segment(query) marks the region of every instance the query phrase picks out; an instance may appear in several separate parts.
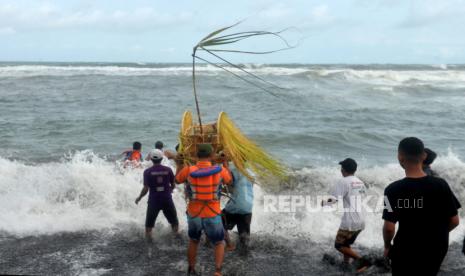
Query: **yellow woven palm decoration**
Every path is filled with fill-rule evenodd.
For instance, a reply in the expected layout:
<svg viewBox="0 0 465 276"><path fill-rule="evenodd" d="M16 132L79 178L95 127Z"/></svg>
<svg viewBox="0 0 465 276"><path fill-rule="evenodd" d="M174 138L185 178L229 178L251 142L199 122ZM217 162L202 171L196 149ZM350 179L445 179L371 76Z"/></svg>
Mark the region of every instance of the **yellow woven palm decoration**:
<svg viewBox="0 0 465 276"><path fill-rule="evenodd" d="M244 135L227 116L224 112L220 112L217 122L206 124L202 123L196 86L196 60L199 60L223 70L273 96L278 97L269 87L280 88L267 80L246 70L242 67L230 62L219 55L223 52L250 54L266 54L294 48L283 38L282 33L288 29L277 32L261 31L235 32L227 34L229 30L240 23L216 30L205 37L194 46L192 56L192 74L193 92L197 114L198 124L193 123L191 112L187 111L184 113L181 125L179 150L186 164L193 164L196 160L197 144L208 143L212 144L215 154L223 153L228 161L232 161L239 171L250 179L254 176L264 177L269 176L275 176L281 179L285 179L287 175L285 167L282 165L255 143ZM268 37L274 38L283 43L282 48L268 51L253 51L229 49L223 47L249 38ZM199 52L206 54L219 60L222 64L214 63L203 57L199 56ZM250 79L236 73L225 67L225 64L239 71Z"/></svg>
<svg viewBox="0 0 465 276"><path fill-rule="evenodd" d="M228 158L231 160L239 171L250 179L254 177L248 173L248 168L258 176L262 177L269 176L276 176L280 178L286 178L286 168L282 165L255 143L243 134L228 117L225 112L221 112L218 118L218 129L220 141Z"/></svg>
<svg viewBox="0 0 465 276"><path fill-rule="evenodd" d="M196 149L198 144L203 143L211 143L216 154L223 153L228 161L232 161L239 171L250 179L254 177L250 173L251 170L257 177L275 176L284 179L286 176L286 168L278 162L255 143L244 135L235 125L224 112L221 112L216 123L206 124L202 126L203 132L200 131L200 126L192 124L192 114L187 110L183 116L180 134L180 152L183 154L185 163L193 163L196 159Z"/></svg>

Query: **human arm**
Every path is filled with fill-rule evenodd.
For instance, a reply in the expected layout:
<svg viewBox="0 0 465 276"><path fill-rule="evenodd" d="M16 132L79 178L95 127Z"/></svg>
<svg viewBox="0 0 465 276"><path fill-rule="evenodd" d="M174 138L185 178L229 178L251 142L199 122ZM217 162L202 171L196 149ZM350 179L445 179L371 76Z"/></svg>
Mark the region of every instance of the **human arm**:
<svg viewBox="0 0 465 276"><path fill-rule="evenodd" d="M396 229L395 223L387 220L385 220L384 223L383 229L384 249L384 256L387 257L388 257L390 248L391 248L392 241L394 237L395 233L395 227Z"/></svg>
<svg viewBox="0 0 465 276"><path fill-rule="evenodd" d="M384 194L384 208L382 218L384 221L383 231L384 247L384 257L388 257L391 246L391 243L394 237L396 228L395 224L399 221L399 214L396 206L390 204L396 202L398 197L396 191L396 187L391 184L385 189Z"/></svg>
<svg viewBox="0 0 465 276"><path fill-rule="evenodd" d="M445 192L444 203L441 205L444 206L445 215L449 218L449 232L456 228L459 224L460 222L458 214L458 209L462 207L460 203L453 192L448 184L444 179L444 188Z"/></svg>
<svg viewBox="0 0 465 276"><path fill-rule="evenodd" d="M149 183L150 181L148 172L146 169L143 174L143 187L138 197L136 198L135 203L138 204L141 199L146 195L149 190Z"/></svg>
<svg viewBox="0 0 465 276"><path fill-rule="evenodd" d="M336 199L338 198L330 197L326 199L321 201L321 206L326 206L336 204L338 200Z"/></svg>
<svg viewBox="0 0 465 276"><path fill-rule="evenodd" d="M463 243L462 253L465 255L465 237Z"/></svg>
<svg viewBox="0 0 465 276"><path fill-rule="evenodd" d="M167 150L166 151L165 149L164 154L167 158L171 160L175 159L177 155L173 151Z"/></svg>
<svg viewBox="0 0 465 276"><path fill-rule="evenodd" d="M145 185L144 186L141 191L139 196L136 198L135 203L138 204L141 199L148 193L149 189L149 187Z"/></svg>
<svg viewBox="0 0 465 276"><path fill-rule="evenodd" d="M178 164L176 172L175 181L175 183L180 184L186 182L189 174L189 167L184 167L184 165L182 164Z"/></svg>
<svg viewBox="0 0 465 276"><path fill-rule="evenodd" d="M346 185L343 184L345 183L341 180L337 182L331 187L330 193L331 197L327 198L326 200L322 200L321 205L322 206L332 205L338 202L338 199L344 197L347 193Z"/></svg>
<svg viewBox="0 0 465 276"><path fill-rule="evenodd" d="M175 182L175 178L173 173L171 169L169 171L169 175L171 190L172 193L173 191L176 187Z"/></svg>
<svg viewBox="0 0 465 276"><path fill-rule="evenodd" d="M221 176L223 180L223 184L228 185L232 184L233 183L233 179L231 171L229 170L227 166L227 162L225 162L226 164L226 166L223 165L221 172Z"/></svg>
<svg viewBox="0 0 465 276"><path fill-rule="evenodd" d="M452 217L451 217L449 221L449 232L456 228L459 224L460 223L459 221L459 217L460 216L456 215Z"/></svg>

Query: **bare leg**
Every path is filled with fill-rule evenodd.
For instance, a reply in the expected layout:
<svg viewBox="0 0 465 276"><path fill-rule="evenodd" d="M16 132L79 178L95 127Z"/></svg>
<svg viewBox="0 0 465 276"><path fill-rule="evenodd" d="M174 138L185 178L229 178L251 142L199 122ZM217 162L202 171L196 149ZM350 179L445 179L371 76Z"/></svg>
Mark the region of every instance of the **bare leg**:
<svg viewBox="0 0 465 276"><path fill-rule="evenodd" d="M225 247L224 242L221 241L215 245L215 268L216 270L215 275L221 275L221 271L224 258L224 249Z"/></svg>
<svg viewBox="0 0 465 276"><path fill-rule="evenodd" d="M200 242L190 239L192 240L189 240L188 250L187 254L188 256L189 272L194 271L195 271L196 258L197 254L198 244Z"/></svg>
<svg viewBox="0 0 465 276"><path fill-rule="evenodd" d="M226 244L226 249L227 251L231 251L235 250L235 246L233 242L232 242L230 237L229 232L226 228L224 231L224 235Z"/></svg>
<svg viewBox="0 0 465 276"><path fill-rule="evenodd" d="M345 263L349 264L351 259L349 256L345 255L344 256L344 263Z"/></svg>
<svg viewBox="0 0 465 276"><path fill-rule="evenodd" d="M349 247L342 246L344 247L339 247L337 250L343 254L344 254L344 260L351 258L355 259L359 259L362 257L354 251Z"/></svg>
<svg viewBox="0 0 465 276"><path fill-rule="evenodd" d="M178 234L179 232L179 225L171 225L172 231L174 234Z"/></svg>
<svg viewBox="0 0 465 276"><path fill-rule="evenodd" d="M145 235L147 243L151 244L152 242L153 244L152 229L154 228L146 228L145 231Z"/></svg>
<svg viewBox="0 0 465 276"><path fill-rule="evenodd" d="M242 246L246 248L248 248L250 239L250 233L243 232L245 233L240 234L240 241Z"/></svg>
<svg viewBox="0 0 465 276"><path fill-rule="evenodd" d="M153 242L152 231L153 228L146 228L145 231L145 236L147 243L147 253L149 258L151 258L152 254L152 246Z"/></svg>

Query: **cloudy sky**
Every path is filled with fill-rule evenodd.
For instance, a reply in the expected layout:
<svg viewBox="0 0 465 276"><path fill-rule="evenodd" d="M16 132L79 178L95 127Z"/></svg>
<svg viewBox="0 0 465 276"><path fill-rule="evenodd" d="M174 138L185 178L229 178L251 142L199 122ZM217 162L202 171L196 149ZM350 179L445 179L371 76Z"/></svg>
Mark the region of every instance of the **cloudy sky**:
<svg viewBox="0 0 465 276"><path fill-rule="evenodd" d="M289 0L285 1L257 0L220 1L216 0L184 0L166 1L144 0L72 0L62 1L0 0L0 61L81 61L138 62L189 62L192 48L198 40L211 31L244 19L238 30L266 30L275 31L288 27L296 27L286 34L291 43L300 42L297 48L288 51L266 56L238 56L234 59L241 62L288 63L424 63L432 64L465 63L465 0ZM247 45L240 45L250 50L272 48L278 46L267 40L256 40Z"/></svg>

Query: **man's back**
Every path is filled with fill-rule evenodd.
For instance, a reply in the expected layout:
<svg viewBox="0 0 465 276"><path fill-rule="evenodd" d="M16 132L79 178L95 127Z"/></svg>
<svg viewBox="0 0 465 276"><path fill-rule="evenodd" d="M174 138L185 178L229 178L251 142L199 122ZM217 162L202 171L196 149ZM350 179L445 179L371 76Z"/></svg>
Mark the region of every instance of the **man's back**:
<svg viewBox="0 0 465 276"><path fill-rule="evenodd" d="M449 222L451 217L455 216L460 205L446 181L440 178L429 176L418 178L405 178L389 185L384 191L392 211L385 209L383 213L383 219L394 223L399 222L399 228L394 240L394 244L391 250L390 255L417 257L419 256L432 254L441 256L446 254L448 246L449 228Z"/></svg>
<svg viewBox="0 0 465 276"><path fill-rule="evenodd" d="M253 186L249 179L243 175L234 167L231 171L234 181L232 187L233 191L231 196L231 200L227 204L225 208L226 211L233 214L248 214L252 213L254 195L253 194Z"/></svg>
<svg viewBox="0 0 465 276"><path fill-rule="evenodd" d="M213 198L216 193L218 196L220 191L218 186L221 184L231 183L232 178L228 169L224 167L221 167L219 172L207 176L195 178L191 177L193 172L203 169L214 169L214 167L210 161L198 161L196 165L185 167L177 174L176 179L178 183L183 183L188 180L189 184L189 192L191 198L188 205L188 214L193 217L199 217L203 218L214 217L221 213L220 204L219 200ZM200 190L198 191L192 191L194 190Z"/></svg>
<svg viewBox="0 0 465 276"><path fill-rule="evenodd" d="M343 178L336 183L333 187L331 191L331 195L335 197L339 200L342 198L343 202L343 206L347 211L344 212L341 222L340 228L346 230L354 231L361 230L365 228L365 218L364 211L361 204L363 197L365 194L365 186L363 182L354 175L350 175Z"/></svg>
<svg viewBox="0 0 465 276"><path fill-rule="evenodd" d="M144 185L148 186L150 190L149 197L149 202L159 199L167 199L171 198L171 184L174 183L174 175L171 168L161 165L154 165L144 171Z"/></svg>

